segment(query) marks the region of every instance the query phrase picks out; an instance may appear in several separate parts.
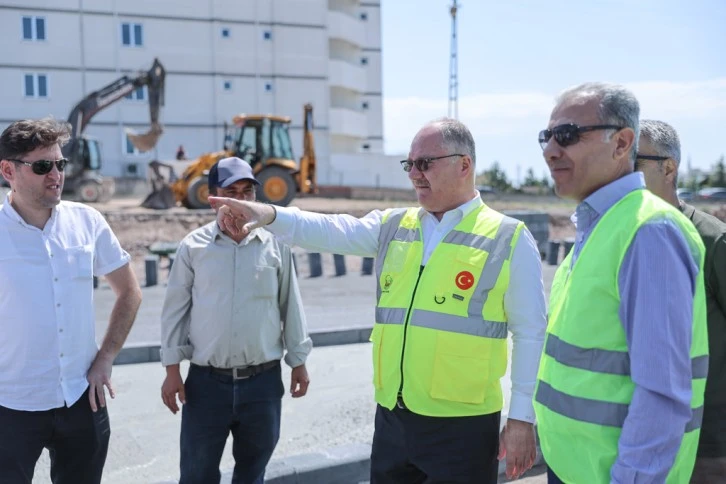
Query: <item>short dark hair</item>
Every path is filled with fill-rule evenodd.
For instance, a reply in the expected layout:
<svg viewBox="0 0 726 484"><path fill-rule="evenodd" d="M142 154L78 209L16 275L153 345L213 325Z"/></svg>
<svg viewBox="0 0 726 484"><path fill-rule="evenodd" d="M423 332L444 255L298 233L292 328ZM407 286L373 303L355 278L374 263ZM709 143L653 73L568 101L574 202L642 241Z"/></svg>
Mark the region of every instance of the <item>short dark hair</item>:
<svg viewBox="0 0 726 484"><path fill-rule="evenodd" d="M69 141L71 128L69 123L57 120L51 117L39 119L28 119L16 121L9 125L0 136L0 159L18 159L39 148L47 148L57 144L62 147Z"/></svg>

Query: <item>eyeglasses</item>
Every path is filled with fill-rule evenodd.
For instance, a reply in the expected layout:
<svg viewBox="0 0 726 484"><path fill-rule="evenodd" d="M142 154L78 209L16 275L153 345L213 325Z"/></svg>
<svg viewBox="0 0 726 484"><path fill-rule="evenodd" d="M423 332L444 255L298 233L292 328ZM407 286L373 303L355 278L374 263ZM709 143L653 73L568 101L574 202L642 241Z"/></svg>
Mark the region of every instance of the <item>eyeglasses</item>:
<svg viewBox="0 0 726 484"><path fill-rule="evenodd" d="M668 156L650 155L645 155L637 154L636 156L636 160L647 160L660 161L664 161L668 159L669 158Z"/></svg>
<svg viewBox="0 0 726 484"><path fill-rule="evenodd" d="M423 158L415 160L404 160L400 161L401 164L405 172L410 172L414 164L420 172L424 172L429 169L429 165L434 161L455 156L466 156L463 154L451 154L442 156L427 158Z"/></svg>
<svg viewBox="0 0 726 484"><path fill-rule="evenodd" d="M540 131L538 141L544 151L550 139L554 137L555 141L562 147L573 145L579 142L581 133L597 130L615 129L619 130L624 128L616 125L602 125L580 126L573 123L569 123L556 126L550 129Z"/></svg>
<svg viewBox="0 0 726 484"><path fill-rule="evenodd" d="M45 175L51 172L53 165L57 167L58 171L63 172L68 160L64 158L55 161L49 160L40 160L33 162L26 162L21 160L11 159L8 160L16 163L20 163L25 165L30 166L33 172L38 175Z"/></svg>
<svg viewBox="0 0 726 484"><path fill-rule="evenodd" d="M637 154L635 162L635 169L638 170L644 166L644 162L648 160L656 161L661 162L670 158L668 156L652 155L643 155Z"/></svg>

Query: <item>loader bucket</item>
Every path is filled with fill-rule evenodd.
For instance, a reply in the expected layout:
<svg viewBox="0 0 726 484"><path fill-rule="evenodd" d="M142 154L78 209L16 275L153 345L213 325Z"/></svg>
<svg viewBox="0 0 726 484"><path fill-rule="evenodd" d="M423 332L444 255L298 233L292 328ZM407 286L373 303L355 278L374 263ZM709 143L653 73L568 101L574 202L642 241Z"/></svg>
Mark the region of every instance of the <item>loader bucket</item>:
<svg viewBox="0 0 726 484"><path fill-rule="evenodd" d="M141 205L142 207L151 209L162 210L168 209L174 207L176 203L175 197L171 189L168 185L164 185L153 191L145 198Z"/></svg>
<svg viewBox="0 0 726 484"><path fill-rule="evenodd" d="M128 128L125 130L128 138L134 146L141 152L149 151L154 148L163 132L162 126L157 123L153 123L150 130L144 134L137 134Z"/></svg>

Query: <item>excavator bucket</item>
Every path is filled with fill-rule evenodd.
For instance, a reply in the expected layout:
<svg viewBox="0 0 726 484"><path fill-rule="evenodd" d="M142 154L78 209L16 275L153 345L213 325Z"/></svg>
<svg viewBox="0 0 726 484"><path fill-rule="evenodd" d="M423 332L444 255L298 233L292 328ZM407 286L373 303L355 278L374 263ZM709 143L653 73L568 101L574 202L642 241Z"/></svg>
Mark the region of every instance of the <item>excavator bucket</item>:
<svg viewBox="0 0 726 484"><path fill-rule="evenodd" d="M156 160L149 162L150 174L150 181L152 189L151 193L142 201L141 206L145 208L160 210L164 210L176 206L176 198L170 184L176 180L176 175L171 165ZM166 177L161 172L161 168L168 169L169 171Z"/></svg>
<svg viewBox="0 0 726 484"><path fill-rule="evenodd" d="M141 205L141 207L158 210L165 210L174 207L176 203L175 197L171 189L168 185L164 185L152 191L144 200Z"/></svg>
<svg viewBox="0 0 726 484"><path fill-rule="evenodd" d="M163 130L160 124L156 123L152 123L151 129L146 134L137 134L128 128L126 130L126 135L133 145L141 152L149 151L155 147L160 137L163 133Z"/></svg>

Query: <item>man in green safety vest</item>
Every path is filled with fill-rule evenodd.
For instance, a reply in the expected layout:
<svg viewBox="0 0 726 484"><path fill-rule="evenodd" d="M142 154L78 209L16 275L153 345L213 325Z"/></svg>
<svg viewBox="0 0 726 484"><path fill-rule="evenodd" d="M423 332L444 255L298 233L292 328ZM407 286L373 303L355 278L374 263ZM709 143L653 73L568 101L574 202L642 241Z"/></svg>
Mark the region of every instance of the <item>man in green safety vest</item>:
<svg viewBox="0 0 726 484"><path fill-rule="evenodd" d="M694 226L679 210L646 190L642 174L634 171L639 128L639 104L633 95L621 86L599 83L588 83L568 89L559 96L547 128L538 135L558 196L579 202L574 217L577 232L575 245L556 272L551 291L547 333L535 394L535 408L542 451L549 468L549 483L624 483L647 482L688 483L692 472L699 438L708 365L705 294L703 278L704 246Z"/></svg>
<svg viewBox="0 0 726 484"><path fill-rule="evenodd" d="M540 256L535 241L522 222L505 216L485 205L475 187L475 141L466 126L453 119L441 119L424 126L413 139L408 158L400 162L416 192L420 207L374 211L359 219L348 215L327 215L225 199L209 198L219 210L218 223L235 232L240 221L247 223L243 230L263 225L292 244L314 250L376 258L377 302L372 336L373 384L377 406L371 458L371 484L426 483L497 483L498 458L506 458L507 475L517 477L532 466L536 454L532 397L546 323ZM508 332L513 333L512 394L506 424L500 437L500 413L503 408L503 393L500 381L508 368Z"/></svg>

